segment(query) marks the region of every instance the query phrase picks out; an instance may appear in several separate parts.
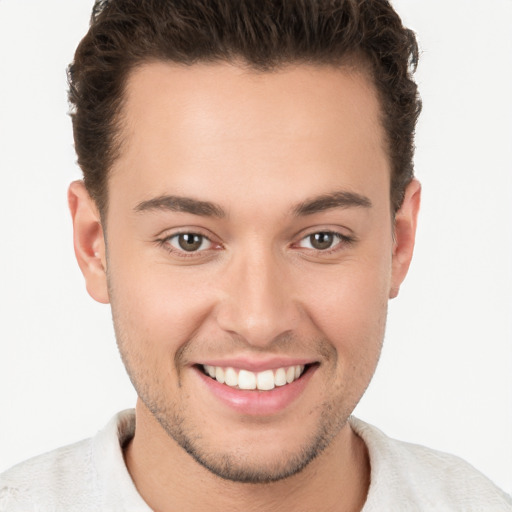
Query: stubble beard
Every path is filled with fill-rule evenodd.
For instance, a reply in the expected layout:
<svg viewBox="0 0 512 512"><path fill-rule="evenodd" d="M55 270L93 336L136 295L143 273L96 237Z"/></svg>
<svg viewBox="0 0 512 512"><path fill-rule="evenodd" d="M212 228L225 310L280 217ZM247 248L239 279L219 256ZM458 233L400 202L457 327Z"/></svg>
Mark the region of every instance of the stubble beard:
<svg viewBox="0 0 512 512"><path fill-rule="evenodd" d="M246 484L258 484L276 482L297 475L326 450L347 423L349 417L365 391L371 380L380 355L380 349L375 360L365 360L366 372L370 369L369 377L361 388L357 396L350 392L351 382L344 382L331 391L332 398L317 405L312 413L316 413L318 421L315 431L296 448L293 453L282 453L271 461L255 462L236 450L232 452L219 452L205 445L202 434L193 426L187 423L186 407L157 391L166 388L158 380L154 372L148 369L148 365L141 364L146 358L142 351L132 351L133 347L144 347L145 343L125 343L129 339L123 331L124 322L116 321L113 304L111 300L115 332L120 353L130 379L141 401L171 439L204 468L221 479ZM325 356L326 352L332 352L326 360L337 361L337 350L326 340L322 340L317 342ZM138 372L137 367L145 369Z"/></svg>
<svg viewBox="0 0 512 512"><path fill-rule="evenodd" d="M329 446L345 425L356 403L347 405L343 398L345 394L343 389L339 389L334 393L335 399L318 404L312 412L318 416L318 423L315 430L293 452L277 453L271 459L264 461L254 461L241 450L225 451L216 450L212 443L208 446L199 430L188 422L185 407L166 397L155 393L155 385L150 383L153 376L137 372L131 363L134 359L129 356L118 335L118 345L127 371L141 401L171 439L204 468L214 475L224 480L247 484L259 484L275 482L289 478L301 472Z"/></svg>
<svg viewBox="0 0 512 512"><path fill-rule="evenodd" d="M259 484L275 482L291 477L299 473L325 450L347 422L349 414L343 415L336 414L331 404L324 404L320 407L324 412L320 417L324 420L328 417L328 421L321 421L315 433L298 449L293 453L276 454L276 459L266 463L254 463L244 456L226 452L220 453L210 450L203 446L201 435L186 427L183 414L175 410L173 411L163 409L156 404L147 401L141 396L142 401L167 434L171 438L200 465L216 476L229 481L248 484ZM330 414L325 414L328 409Z"/></svg>

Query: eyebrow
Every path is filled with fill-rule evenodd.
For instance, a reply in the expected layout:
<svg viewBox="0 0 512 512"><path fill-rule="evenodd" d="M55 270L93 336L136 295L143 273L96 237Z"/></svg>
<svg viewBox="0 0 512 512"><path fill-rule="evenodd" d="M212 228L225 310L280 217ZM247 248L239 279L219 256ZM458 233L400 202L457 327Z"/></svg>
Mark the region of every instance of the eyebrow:
<svg viewBox="0 0 512 512"><path fill-rule="evenodd" d="M135 207L135 211L142 212L160 210L187 213L200 216L222 218L226 217L226 213L221 206L211 202L194 199L189 197L185 197L172 195L164 195L141 202ZM369 198L360 194L344 191L339 191L314 197L299 203L291 209L295 216L305 216L336 208L343 208L356 207L371 208L372 204Z"/></svg>
<svg viewBox="0 0 512 512"><path fill-rule="evenodd" d="M297 216L305 216L336 208L348 208L352 207L371 208L372 206L371 200L367 197L361 194L344 191L340 191L318 196L307 200L300 203L293 209L293 213Z"/></svg>
<svg viewBox="0 0 512 512"><path fill-rule="evenodd" d="M140 212L159 210L187 213L201 216L222 218L226 216L225 211L219 206L211 202L198 200L192 198L170 195L163 195L149 200L143 201L135 207L135 211Z"/></svg>

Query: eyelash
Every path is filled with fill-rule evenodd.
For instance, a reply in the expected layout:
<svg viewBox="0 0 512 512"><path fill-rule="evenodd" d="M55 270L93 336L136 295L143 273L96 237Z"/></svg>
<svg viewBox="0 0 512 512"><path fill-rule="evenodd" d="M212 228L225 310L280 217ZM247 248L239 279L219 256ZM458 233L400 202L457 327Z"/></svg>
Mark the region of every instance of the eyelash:
<svg viewBox="0 0 512 512"><path fill-rule="evenodd" d="M308 234L300 239L299 244L315 235L330 235L334 238L332 246L326 249L304 248L306 249L322 255L329 255L337 252L343 250L343 248L351 245L355 243L356 239L352 237L330 230L322 230L318 231L315 231Z"/></svg>
<svg viewBox="0 0 512 512"><path fill-rule="evenodd" d="M199 232L191 230L187 230L174 233L170 235L157 239L156 243L165 250L170 253L178 256L184 258L188 258L199 257L197 256L216 249L206 249L199 251L192 251L188 252L184 250L180 250L172 246L170 242L173 239L178 237L182 235L189 235L198 236L205 240L209 241L210 243L214 244L211 239L207 236Z"/></svg>
<svg viewBox="0 0 512 512"><path fill-rule="evenodd" d="M302 237L297 244L292 244L295 246L315 235L332 235L334 239L333 246L326 249L302 248L311 251L323 255L328 255L340 251L344 247L354 244L357 240L353 237L349 236L330 230L318 230L310 233ZM180 250L174 247L170 243L171 240L182 235L189 235L198 236L211 243L215 244L209 237L199 232L191 231L181 231L168 236L163 237L156 240L157 244L169 253L177 255L183 258L197 257L212 250L217 250L210 248L197 251L192 251ZM222 244L217 244L219 246Z"/></svg>

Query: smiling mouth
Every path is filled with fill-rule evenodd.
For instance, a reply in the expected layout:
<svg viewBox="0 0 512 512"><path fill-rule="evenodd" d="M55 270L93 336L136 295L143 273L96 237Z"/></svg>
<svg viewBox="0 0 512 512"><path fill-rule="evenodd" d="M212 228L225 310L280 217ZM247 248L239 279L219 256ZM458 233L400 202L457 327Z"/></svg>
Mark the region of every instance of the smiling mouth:
<svg viewBox="0 0 512 512"><path fill-rule="evenodd" d="M308 371L312 364L298 365L284 367L257 372L229 367L225 367L205 365L198 365L198 368L206 375L220 383L236 389L245 390L250 390L269 391L277 387L284 387L294 382L299 379Z"/></svg>

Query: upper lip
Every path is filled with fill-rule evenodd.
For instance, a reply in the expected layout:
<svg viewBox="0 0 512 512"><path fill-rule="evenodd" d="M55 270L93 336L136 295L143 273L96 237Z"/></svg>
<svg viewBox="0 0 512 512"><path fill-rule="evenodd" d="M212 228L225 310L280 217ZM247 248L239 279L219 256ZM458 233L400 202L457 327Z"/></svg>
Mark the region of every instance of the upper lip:
<svg viewBox="0 0 512 512"><path fill-rule="evenodd" d="M207 359L194 363L200 365L206 365L225 368L229 367L246 370L254 372L259 372L267 370L274 370L279 368L300 365L306 365L315 363L316 361L310 358L290 357L277 357L262 359L258 359L243 357L236 357L232 358L212 359Z"/></svg>

